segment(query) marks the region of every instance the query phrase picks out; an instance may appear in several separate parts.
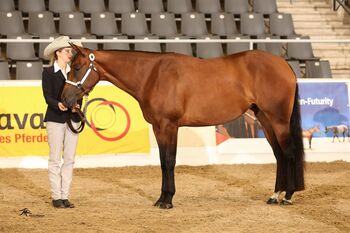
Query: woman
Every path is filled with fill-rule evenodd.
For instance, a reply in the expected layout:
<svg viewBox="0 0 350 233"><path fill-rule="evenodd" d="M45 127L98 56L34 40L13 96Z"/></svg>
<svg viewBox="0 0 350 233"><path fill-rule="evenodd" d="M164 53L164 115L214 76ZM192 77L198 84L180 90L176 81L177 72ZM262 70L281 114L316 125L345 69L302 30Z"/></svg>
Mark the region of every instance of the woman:
<svg viewBox="0 0 350 233"><path fill-rule="evenodd" d="M70 68L69 64L73 56L73 51L69 43L69 37L62 36L57 38L44 49L44 56L50 59L50 67L44 68L42 75L42 87L45 100L48 106L46 112L44 120L46 123L46 129L48 137L49 151L48 172L52 195L52 203L55 208L74 208L74 204L68 200L73 173L73 167L75 159L75 155L78 139L78 135L73 133L69 128L66 121L69 109L63 105L60 98ZM73 126L77 127L80 117L76 113L72 115ZM61 155L63 159L63 163L61 166ZM82 43L75 43L80 46Z"/></svg>

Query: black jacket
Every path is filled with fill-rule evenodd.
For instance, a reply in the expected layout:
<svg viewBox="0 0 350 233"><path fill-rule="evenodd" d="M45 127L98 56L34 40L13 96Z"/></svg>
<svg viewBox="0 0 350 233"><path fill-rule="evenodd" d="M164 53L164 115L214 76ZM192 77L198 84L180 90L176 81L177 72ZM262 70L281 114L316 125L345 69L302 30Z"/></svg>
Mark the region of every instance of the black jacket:
<svg viewBox="0 0 350 233"><path fill-rule="evenodd" d="M65 123L67 118L68 118L68 114L70 110L66 111L61 111L58 106L58 103L61 102L61 94L63 90L65 83L65 78L61 71L54 73L54 65L43 69L42 78L42 88L44 97L47 104L48 105L45 116L44 121L48 121L60 123ZM73 113L71 118L75 122L79 122L80 118L77 113ZM81 105L82 101L81 100L77 102Z"/></svg>

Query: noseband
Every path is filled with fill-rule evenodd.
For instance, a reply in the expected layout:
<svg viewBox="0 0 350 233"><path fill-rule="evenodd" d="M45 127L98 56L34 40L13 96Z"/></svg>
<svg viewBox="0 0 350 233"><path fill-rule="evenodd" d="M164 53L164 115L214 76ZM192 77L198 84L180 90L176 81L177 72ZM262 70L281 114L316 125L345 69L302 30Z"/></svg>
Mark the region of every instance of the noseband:
<svg viewBox="0 0 350 233"><path fill-rule="evenodd" d="M94 65L95 55L91 52L90 51L89 58L90 62L89 67L85 73L83 77L80 81L76 82L71 81L67 79L66 78L66 83L70 84L77 87L77 88L81 90L83 94L87 97L89 95L88 94L91 90L86 91L82 86L85 81L88 77L92 70L93 70L98 73L98 72L95 66ZM71 113L73 112L70 112L68 116L67 123L72 132L77 133L75 134L82 132L84 128L85 124L85 116L84 112L81 111L80 108L75 108L78 114L81 119L81 123L79 127L76 130L73 126L71 122ZM84 102L87 102L87 98L86 97L86 101Z"/></svg>
<svg viewBox="0 0 350 233"><path fill-rule="evenodd" d="M98 73L98 72L95 66L94 65L95 56L92 52L89 54L89 58L90 62L89 67L85 73L83 77L80 81L76 82L71 81L67 79L66 78L66 83L70 84L77 87L79 89L85 94L88 94L89 91L86 91L82 86L85 81L88 77L92 70L93 70Z"/></svg>

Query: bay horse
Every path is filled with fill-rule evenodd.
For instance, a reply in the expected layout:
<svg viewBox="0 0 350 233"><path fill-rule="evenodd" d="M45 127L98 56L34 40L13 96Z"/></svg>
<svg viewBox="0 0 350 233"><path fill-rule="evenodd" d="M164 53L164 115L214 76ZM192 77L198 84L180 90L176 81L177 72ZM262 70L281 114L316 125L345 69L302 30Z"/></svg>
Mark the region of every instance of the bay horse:
<svg viewBox="0 0 350 233"><path fill-rule="evenodd" d="M71 70L61 96L63 104L72 109L80 98L91 91L94 86L101 80L108 81L133 96L138 102L143 113L145 120L151 124L158 144L162 176L161 195L154 205L159 208L168 209L173 207L172 200L175 193L175 182L174 173L176 161L178 128L182 126L205 126L222 124L238 117L251 108L263 127L266 137L272 148L277 161L276 178L274 192L267 202L269 204L292 204L292 196L294 192L304 190L304 151L301 130L297 80L291 68L283 58L261 51L250 51L219 58L207 59L201 59L185 55L173 53L157 53L133 51L120 51L114 50L108 51L98 50L94 51L71 44L76 53L71 64ZM286 191L284 198L279 200L280 193Z"/></svg>
<svg viewBox="0 0 350 233"><path fill-rule="evenodd" d="M309 148L310 150L311 148L311 144L313 136L314 133L316 132L320 132L320 128L318 124L317 126L312 127L302 131L302 136L308 140Z"/></svg>
<svg viewBox="0 0 350 233"><path fill-rule="evenodd" d="M340 143L340 140L338 134L342 134L343 136L343 142L345 142L345 138L347 134L349 142L350 140L350 134L348 126L346 125L340 124L342 125L336 125L326 126L325 129L325 133L327 133L329 131L333 133L333 144L334 142L335 137L337 138Z"/></svg>

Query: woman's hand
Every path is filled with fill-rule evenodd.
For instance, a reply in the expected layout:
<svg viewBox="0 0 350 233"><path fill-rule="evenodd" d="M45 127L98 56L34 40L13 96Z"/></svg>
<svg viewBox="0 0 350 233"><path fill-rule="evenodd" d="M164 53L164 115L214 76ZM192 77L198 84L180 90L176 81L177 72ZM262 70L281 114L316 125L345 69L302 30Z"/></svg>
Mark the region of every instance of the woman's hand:
<svg viewBox="0 0 350 233"><path fill-rule="evenodd" d="M59 101L58 106L61 111L67 111L68 109L68 108L64 106L62 102L60 102Z"/></svg>
<svg viewBox="0 0 350 233"><path fill-rule="evenodd" d="M73 109L72 107L72 112L77 112L77 109L80 109L80 105L78 103Z"/></svg>

